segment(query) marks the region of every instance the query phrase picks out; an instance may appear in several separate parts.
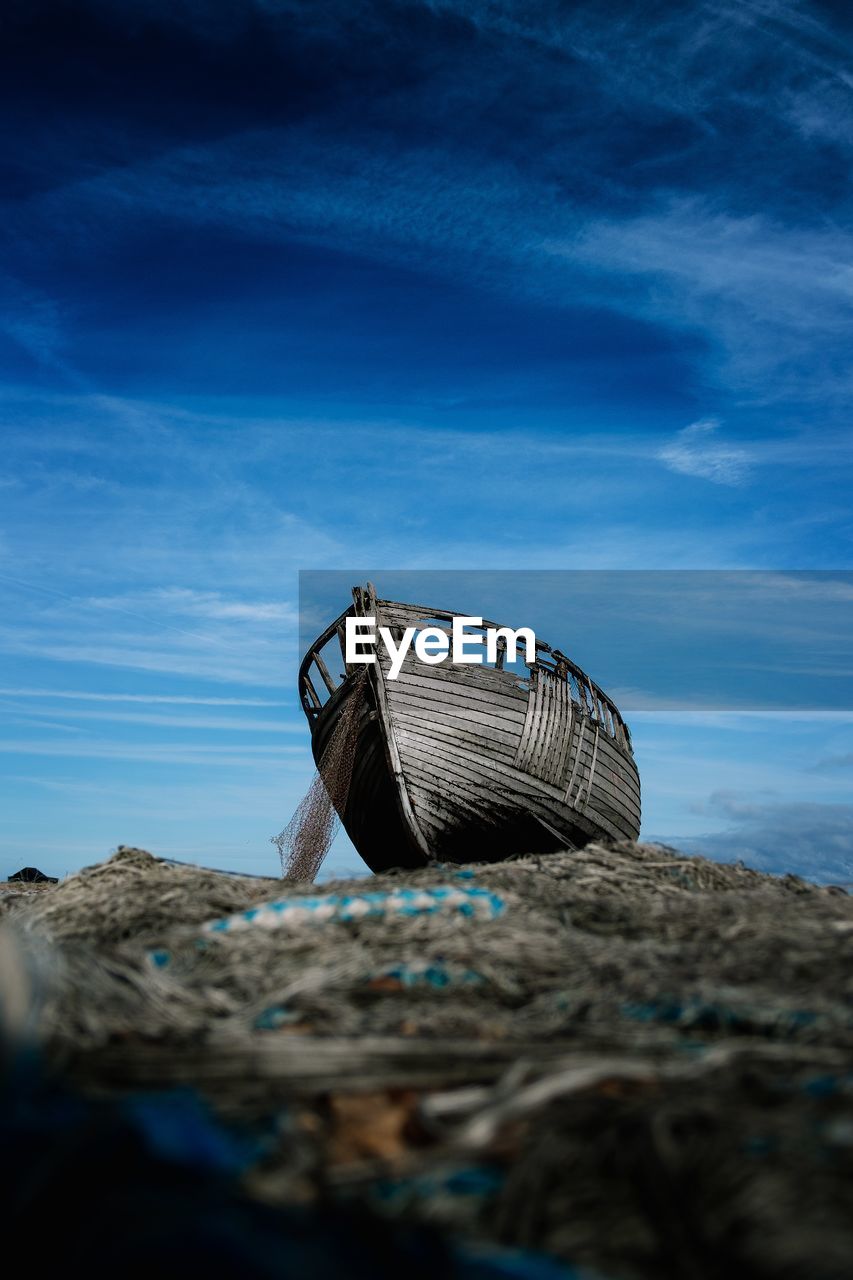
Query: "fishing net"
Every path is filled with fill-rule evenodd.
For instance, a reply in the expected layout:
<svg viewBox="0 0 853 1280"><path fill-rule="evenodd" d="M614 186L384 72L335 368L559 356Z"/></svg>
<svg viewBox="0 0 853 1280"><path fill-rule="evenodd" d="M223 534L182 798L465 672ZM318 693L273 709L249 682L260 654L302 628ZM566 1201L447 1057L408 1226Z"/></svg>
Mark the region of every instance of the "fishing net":
<svg viewBox="0 0 853 1280"><path fill-rule="evenodd" d="M849 1191L853 1170L853 901L842 889L688 857L658 846L626 843L462 868L448 865L322 885L234 877L167 863L130 849L6 910L25 947L38 953L40 993L35 1031L44 1056L82 1089L104 1093L192 1086L225 1118L263 1134L263 1152L245 1177L248 1192L264 1201L364 1204L396 1221L426 1222L471 1241L540 1251L608 1280L720 1280L731 1275L837 1280L849 1273L853 1228Z"/></svg>
<svg viewBox="0 0 853 1280"><path fill-rule="evenodd" d="M278 847L283 877L288 880L312 882L316 878L340 824L340 815L344 812L349 791L363 703L366 668L353 678L351 692L319 763L314 779L287 826L271 841Z"/></svg>

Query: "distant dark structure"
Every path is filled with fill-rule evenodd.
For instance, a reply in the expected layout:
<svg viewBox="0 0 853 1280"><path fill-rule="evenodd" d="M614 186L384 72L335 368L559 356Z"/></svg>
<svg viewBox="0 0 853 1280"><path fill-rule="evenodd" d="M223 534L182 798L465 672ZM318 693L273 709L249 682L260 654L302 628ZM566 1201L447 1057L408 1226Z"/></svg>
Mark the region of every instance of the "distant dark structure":
<svg viewBox="0 0 853 1280"><path fill-rule="evenodd" d="M332 801L356 849L372 871L427 865L432 862L498 861L514 854L578 848L592 840L636 840L640 827L640 784L628 729L612 700L566 655L537 640L534 662L506 663L506 649L498 649L495 662L475 665L426 665L408 652L396 679L389 678L389 658L379 647L375 665L357 665L346 662L345 624L348 617L376 619L400 639L406 627L448 634L456 615L447 611L378 599L371 585L353 590L354 603L321 634L305 656L299 674L300 699L311 729L313 755ZM336 744L350 697L357 697L357 735L346 778L335 777Z"/></svg>
<svg viewBox="0 0 853 1280"><path fill-rule="evenodd" d="M48 883L53 884L58 883L58 877L47 876L38 869L33 867L24 867L9 877L9 882L40 883Z"/></svg>

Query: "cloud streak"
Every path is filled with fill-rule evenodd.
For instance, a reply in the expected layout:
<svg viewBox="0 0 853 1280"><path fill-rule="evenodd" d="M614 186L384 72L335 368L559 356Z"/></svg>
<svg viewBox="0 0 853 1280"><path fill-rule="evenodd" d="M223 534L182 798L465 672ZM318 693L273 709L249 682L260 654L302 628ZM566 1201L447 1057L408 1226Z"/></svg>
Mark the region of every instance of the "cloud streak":
<svg viewBox="0 0 853 1280"><path fill-rule="evenodd" d="M59 690L46 688L0 687L0 695L18 698L66 699L114 703L132 703L232 707L270 707L280 708L290 705L284 700L232 697L208 697L204 696L101 692L89 690Z"/></svg>
<svg viewBox="0 0 853 1280"><path fill-rule="evenodd" d="M680 847L725 861L741 860L756 869L779 874L793 873L819 882L853 884L853 805L803 802L783 803L763 802L723 791L711 797L711 807L731 824L727 830L697 837L677 837Z"/></svg>
<svg viewBox="0 0 853 1280"><path fill-rule="evenodd" d="M130 725L150 725L188 729L199 729L208 732L224 731L230 733L299 733L304 737L306 732L304 723L293 723L236 716L195 716L186 714L176 715L136 712L116 708L112 711L72 710L53 708L39 713L28 707L31 716L62 717L83 724L109 722ZM69 728L61 723L52 727ZM39 723L36 718L29 723Z"/></svg>
<svg viewBox="0 0 853 1280"><path fill-rule="evenodd" d="M721 443L716 439L720 424L712 419L695 422L678 432L674 442L663 448L658 455L661 461L672 471L709 480L713 483L728 485L738 485L744 482L749 474L751 459L749 453L743 449Z"/></svg>
<svg viewBox="0 0 853 1280"><path fill-rule="evenodd" d="M138 744L120 740L93 742L80 742L22 739L2 739L0 743L0 753L24 756L30 755L72 759L76 758L132 761L187 766L256 768L266 765L281 764L294 758L304 763L305 751L302 745L266 746L251 744L236 746L193 742L185 744L173 742Z"/></svg>

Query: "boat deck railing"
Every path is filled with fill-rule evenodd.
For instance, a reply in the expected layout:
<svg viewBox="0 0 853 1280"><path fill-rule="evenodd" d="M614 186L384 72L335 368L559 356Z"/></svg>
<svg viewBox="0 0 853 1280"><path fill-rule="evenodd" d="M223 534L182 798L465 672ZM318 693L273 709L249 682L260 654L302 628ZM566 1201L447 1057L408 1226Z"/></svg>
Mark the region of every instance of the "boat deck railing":
<svg viewBox="0 0 853 1280"><path fill-rule="evenodd" d="M520 679L531 679L535 671L546 672L551 678L568 682L572 702L578 712L587 717L625 750L632 754L631 734L614 702L580 667L559 650L537 639L535 661L529 664L520 656L513 667ZM318 717L324 705L349 677L364 667L346 663L345 620L357 613L353 604L319 635L301 662L298 680L302 708L311 723ZM441 624L450 623L458 615L451 612L405 605L406 615L417 616L421 625L440 629L450 634L450 627ZM509 670L506 664L507 648L505 639L498 637L496 662L486 664L497 670ZM498 629L498 624L483 620L482 629ZM378 600L379 607L386 603L392 609L402 607ZM470 633L473 639L480 629L472 628ZM339 666L344 670L336 675Z"/></svg>

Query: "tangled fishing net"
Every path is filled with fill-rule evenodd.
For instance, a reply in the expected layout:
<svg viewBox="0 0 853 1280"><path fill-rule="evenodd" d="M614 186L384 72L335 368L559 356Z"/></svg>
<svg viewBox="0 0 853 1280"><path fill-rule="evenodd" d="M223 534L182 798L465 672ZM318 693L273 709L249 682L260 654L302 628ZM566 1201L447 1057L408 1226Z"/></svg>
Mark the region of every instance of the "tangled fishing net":
<svg viewBox="0 0 853 1280"><path fill-rule="evenodd" d="M47 1058L81 1089L103 1093L192 1085L225 1119L264 1134L264 1151L245 1178L252 1196L275 1203L347 1201L400 1221L429 1222L459 1238L540 1251L608 1280L717 1280L734 1275L841 1280L853 1250L853 899L842 890L717 864L657 846L627 843L463 868L449 865L323 885L232 877L163 862L130 848L41 894L18 898L5 909L39 991L33 1033Z"/></svg>
<svg viewBox="0 0 853 1280"><path fill-rule="evenodd" d="M350 694L321 758L313 781L290 821L281 833L271 839L279 851L283 878L290 880L313 882L320 869L336 833L348 798L358 736L360 715L363 707L366 669L354 678Z"/></svg>

